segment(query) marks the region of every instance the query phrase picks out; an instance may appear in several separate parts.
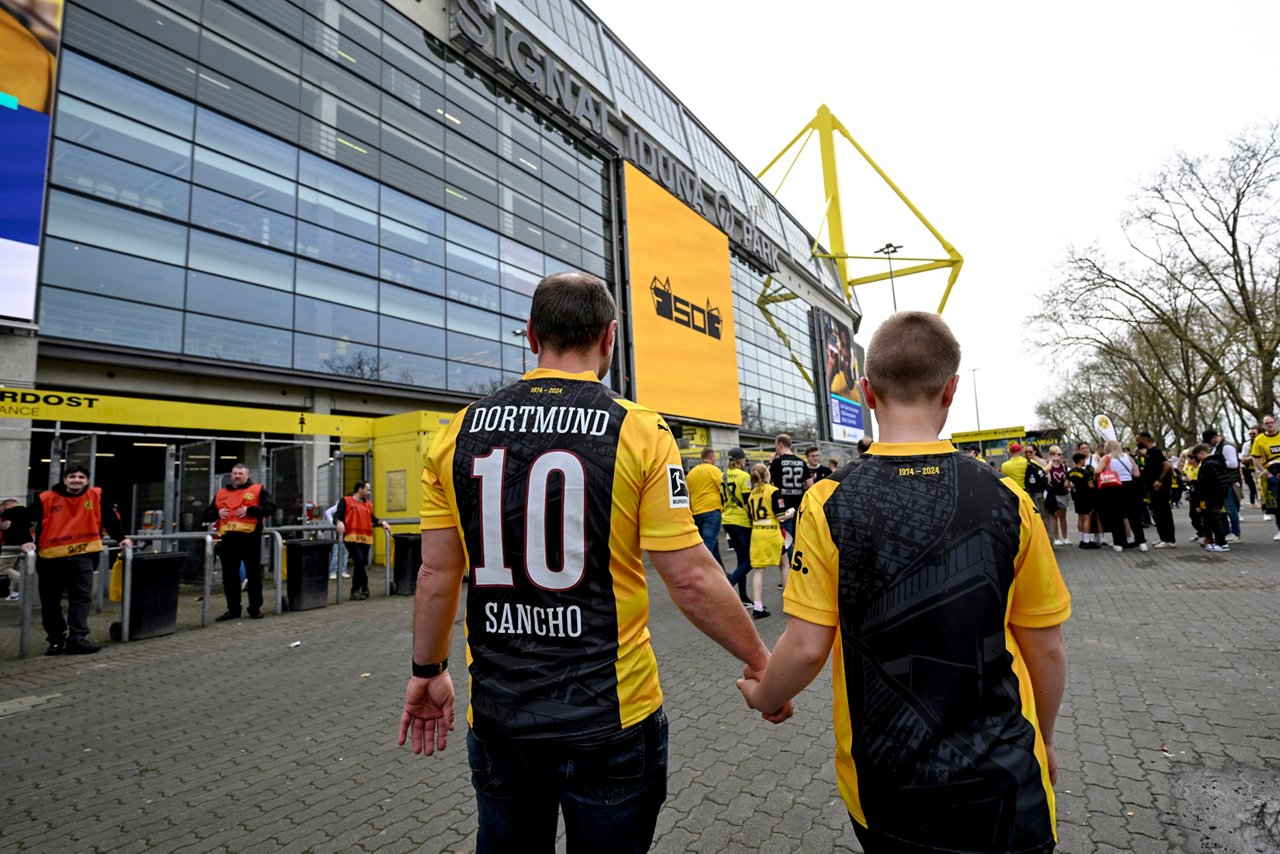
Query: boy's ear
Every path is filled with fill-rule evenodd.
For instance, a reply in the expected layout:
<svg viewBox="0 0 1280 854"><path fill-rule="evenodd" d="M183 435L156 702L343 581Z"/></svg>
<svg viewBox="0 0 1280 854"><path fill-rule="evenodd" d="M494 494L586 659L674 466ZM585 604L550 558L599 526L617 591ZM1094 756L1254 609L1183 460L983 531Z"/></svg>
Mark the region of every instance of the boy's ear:
<svg viewBox="0 0 1280 854"><path fill-rule="evenodd" d="M863 400L870 409L875 409L877 405L876 399L869 382L867 378L864 376L859 378L858 382L862 393Z"/></svg>
<svg viewBox="0 0 1280 854"><path fill-rule="evenodd" d="M942 408L950 408L957 390L958 384L960 378L958 374L952 377L945 385L942 392L941 401Z"/></svg>

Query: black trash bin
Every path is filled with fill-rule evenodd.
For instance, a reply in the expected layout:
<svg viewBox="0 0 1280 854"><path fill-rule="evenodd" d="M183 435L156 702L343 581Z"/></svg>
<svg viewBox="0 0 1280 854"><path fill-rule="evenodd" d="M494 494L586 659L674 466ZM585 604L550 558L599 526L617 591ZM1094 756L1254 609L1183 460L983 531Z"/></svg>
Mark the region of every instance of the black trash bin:
<svg viewBox="0 0 1280 854"><path fill-rule="evenodd" d="M167 635L175 633L179 596L179 581L187 556L184 551L170 553L135 553L133 557L130 596L129 636L131 641ZM110 634L113 640L121 640L121 622L117 621L110 626Z"/></svg>
<svg viewBox="0 0 1280 854"><path fill-rule="evenodd" d="M285 542L287 573L286 586L289 610L296 611L326 607L329 591L329 568L334 540L296 540Z"/></svg>
<svg viewBox="0 0 1280 854"><path fill-rule="evenodd" d="M393 594L412 596L416 590L416 582L421 562L421 533L413 534L393 534L394 546L393 581L392 588Z"/></svg>

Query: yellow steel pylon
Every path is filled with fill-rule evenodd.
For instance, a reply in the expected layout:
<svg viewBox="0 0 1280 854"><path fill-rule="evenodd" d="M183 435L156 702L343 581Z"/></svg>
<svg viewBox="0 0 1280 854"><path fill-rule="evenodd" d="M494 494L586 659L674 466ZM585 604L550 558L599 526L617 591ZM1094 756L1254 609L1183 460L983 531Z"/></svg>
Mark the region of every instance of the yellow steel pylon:
<svg viewBox="0 0 1280 854"><path fill-rule="evenodd" d="M816 239L812 248L813 256L834 259L848 300L852 300L852 288L864 284L944 268L951 270L945 290L937 310L942 313L963 264L963 257L934 227L860 145L824 104L819 107L816 115L756 177L761 178L804 136L804 141L778 186L780 190L813 133L818 133L826 199L823 221L818 230L820 234L823 224L828 226L829 253L821 252ZM846 253L834 143L836 131L847 140L933 236L947 254L947 258L903 258L899 260L921 263L898 270L891 274L887 272L850 279L847 270L847 260L880 260L877 256L850 255Z"/></svg>

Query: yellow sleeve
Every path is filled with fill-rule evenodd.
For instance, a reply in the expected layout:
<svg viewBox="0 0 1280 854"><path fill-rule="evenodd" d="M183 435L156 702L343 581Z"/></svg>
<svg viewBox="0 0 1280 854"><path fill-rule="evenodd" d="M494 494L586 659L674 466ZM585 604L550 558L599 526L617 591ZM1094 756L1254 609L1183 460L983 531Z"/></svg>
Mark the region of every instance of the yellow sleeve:
<svg viewBox="0 0 1280 854"><path fill-rule="evenodd" d="M639 531L641 548L652 551L674 551L700 544L702 540L692 516L688 486L676 443L668 427L658 414L644 409L632 409L627 415L620 435L617 466L634 465L639 469ZM615 481L615 491L620 487Z"/></svg>
<svg viewBox="0 0 1280 854"><path fill-rule="evenodd" d="M805 493L801 502L795 537L795 548L791 563L791 572L783 595L784 610L787 614L817 625L833 627L838 625L838 598L839 578L838 553L832 538L822 506L839 484L830 478L818 482Z"/></svg>
<svg viewBox="0 0 1280 854"><path fill-rule="evenodd" d="M1020 548L1015 563L1013 587L1010 596L1008 623L1028 628L1045 628L1061 624L1069 618L1071 611L1071 598L1063 580L1045 526L1029 497L1007 479L1003 483L1018 496L1021 522Z"/></svg>
<svg viewBox="0 0 1280 854"><path fill-rule="evenodd" d="M436 434L425 459L422 477L422 495L420 517L421 530L436 530L456 527L458 523L453 495L452 467L457 435L467 410L465 409L456 415L448 426Z"/></svg>

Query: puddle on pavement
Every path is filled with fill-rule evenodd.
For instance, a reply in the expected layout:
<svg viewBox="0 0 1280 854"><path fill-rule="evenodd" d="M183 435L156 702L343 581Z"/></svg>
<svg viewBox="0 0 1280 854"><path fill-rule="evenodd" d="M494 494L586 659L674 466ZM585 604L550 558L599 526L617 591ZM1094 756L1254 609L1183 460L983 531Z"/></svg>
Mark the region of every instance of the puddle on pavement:
<svg viewBox="0 0 1280 854"><path fill-rule="evenodd" d="M1202 770L1179 775L1173 780L1180 794L1179 807L1183 826L1188 834L1187 851L1280 852L1280 774L1251 769L1236 768L1218 771Z"/></svg>

